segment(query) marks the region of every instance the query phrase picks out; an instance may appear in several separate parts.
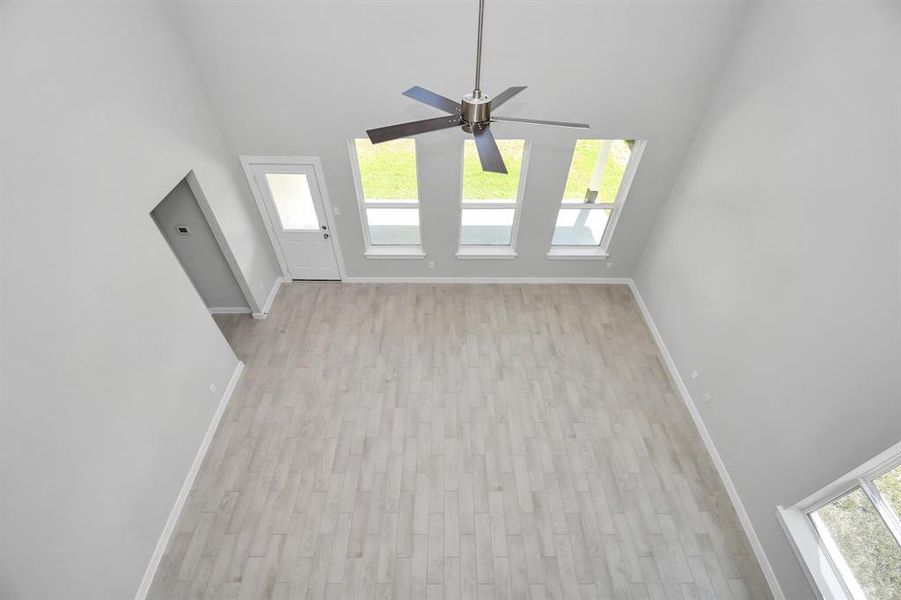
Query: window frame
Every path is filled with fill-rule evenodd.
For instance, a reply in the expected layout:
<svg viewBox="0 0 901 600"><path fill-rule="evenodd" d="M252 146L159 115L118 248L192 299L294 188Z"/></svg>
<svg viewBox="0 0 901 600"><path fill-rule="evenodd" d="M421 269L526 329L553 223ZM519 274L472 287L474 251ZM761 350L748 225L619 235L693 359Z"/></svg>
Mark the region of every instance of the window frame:
<svg viewBox="0 0 901 600"><path fill-rule="evenodd" d="M587 259L604 260L609 257L609 247L617 224L629 193L636 172L648 141L644 139L634 139L634 144L615 198L613 202L583 203L565 203L562 190L555 218L554 225L551 231L551 239L546 257L552 259ZM553 237L556 230L556 220L559 216L560 210L567 209L610 210L610 215L600 242L596 245L575 245L553 244ZM580 139L611 141L625 138L580 137L575 140L572 147L571 158L575 155L576 145ZM564 182L564 191L569 178L569 169ZM570 159L570 168L573 163Z"/></svg>
<svg viewBox="0 0 901 600"><path fill-rule="evenodd" d="M472 141L464 139L460 147L460 163L459 214L456 258L461 259L515 259L518 255L516 248L521 215L531 147L530 140L523 138L498 138L497 141L516 140L523 140L523 151L515 202L495 202L464 200L463 191L466 141ZM462 241L463 227L463 209L499 209L514 209L510 245L464 245Z"/></svg>
<svg viewBox="0 0 901 600"><path fill-rule="evenodd" d="M832 600L864 600L865 596L836 548L835 555L842 559L837 562L829 548L833 540L824 538L816 524L815 512L859 488L869 500L895 540L901 547L901 519L886 502L873 482L879 477L901 466L901 441L851 472L789 508L777 507L777 516L813 588L823 597Z"/></svg>
<svg viewBox="0 0 901 600"><path fill-rule="evenodd" d="M421 199L421 179L419 153L419 145L413 137L400 139L411 139L414 143L414 151L417 192L416 201L380 200L366 202L363 186L359 160L355 143L357 139L367 139L352 137L347 142L353 176L364 240L364 257L371 259L424 259L426 255L423 243ZM371 243L370 229L366 208L393 208L416 209L419 216L419 244L376 245Z"/></svg>

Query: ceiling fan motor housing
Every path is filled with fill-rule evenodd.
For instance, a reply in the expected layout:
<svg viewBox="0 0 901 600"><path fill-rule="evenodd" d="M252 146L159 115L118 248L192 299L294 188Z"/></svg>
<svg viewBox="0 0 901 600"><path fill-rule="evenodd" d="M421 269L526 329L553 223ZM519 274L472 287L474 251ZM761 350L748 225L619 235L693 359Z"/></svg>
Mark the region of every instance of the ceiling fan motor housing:
<svg viewBox="0 0 901 600"><path fill-rule="evenodd" d="M474 94L469 94L463 97L461 104L461 116L464 121L469 124L478 123L486 123L490 121L491 98L480 93L477 98Z"/></svg>

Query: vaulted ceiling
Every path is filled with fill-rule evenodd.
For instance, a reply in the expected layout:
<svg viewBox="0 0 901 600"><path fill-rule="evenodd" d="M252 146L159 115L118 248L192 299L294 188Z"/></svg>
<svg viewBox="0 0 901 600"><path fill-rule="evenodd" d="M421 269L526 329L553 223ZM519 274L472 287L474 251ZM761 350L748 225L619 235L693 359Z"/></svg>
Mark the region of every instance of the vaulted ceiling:
<svg viewBox="0 0 901 600"><path fill-rule="evenodd" d="M366 261L346 140L362 136L367 128L436 115L431 109L399 95L415 83L456 99L473 88L477 5L474 0L441 2L281 2L179 3L173 10L234 153L254 155L309 155L322 157L331 202L342 210L337 222L348 272L360 276L580 276L629 274L670 188L732 44L746 6L745 2L633 2L487 1L482 88L491 95L513 84L530 87L504 107L517 116L589 122L593 129L586 133L511 124L494 126L496 137L524 137L532 142L516 261L455 261L459 204L461 133L452 129L419 137L423 245L438 269L426 273L423 261ZM594 261L548 261L545 256L575 139L585 137L648 139L648 145L610 249L613 268L600 274Z"/></svg>

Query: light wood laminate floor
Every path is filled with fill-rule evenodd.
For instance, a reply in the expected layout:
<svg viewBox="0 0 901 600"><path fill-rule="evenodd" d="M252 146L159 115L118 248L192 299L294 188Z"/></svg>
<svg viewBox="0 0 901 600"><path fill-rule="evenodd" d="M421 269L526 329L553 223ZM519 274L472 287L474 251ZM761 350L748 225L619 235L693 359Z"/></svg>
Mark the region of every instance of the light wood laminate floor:
<svg viewBox="0 0 901 600"><path fill-rule="evenodd" d="M436 598L523 599L759 599L771 597L716 473L685 408L669 380L654 343L628 287L613 285L463 285L298 283L283 286L267 321L254 321L245 315L216 318L247 367L220 425L149 593L153 600L205 599Z"/></svg>

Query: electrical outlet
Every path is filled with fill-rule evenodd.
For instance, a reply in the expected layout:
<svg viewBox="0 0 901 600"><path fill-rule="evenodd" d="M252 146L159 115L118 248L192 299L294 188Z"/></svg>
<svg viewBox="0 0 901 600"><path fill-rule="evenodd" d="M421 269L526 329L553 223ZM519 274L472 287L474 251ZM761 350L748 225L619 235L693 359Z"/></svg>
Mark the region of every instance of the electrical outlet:
<svg viewBox="0 0 901 600"><path fill-rule="evenodd" d="M337 206L333 206L332 209L333 215L338 216L340 216L341 212L339 207Z"/></svg>
<svg viewBox="0 0 901 600"><path fill-rule="evenodd" d="M692 370L690 374L691 379L694 380L698 379L699 375L699 372L696 370Z"/></svg>
<svg viewBox="0 0 901 600"><path fill-rule="evenodd" d="M712 397L710 393L709 392L705 392L703 396L703 402L707 405L710 401Z"/></svg>
<svg viewBox="0 0 901 600"><path fill-rule="evenodd" d="M607 269L611 269L613 267L613 263L612 262L608 262L605 264L605 268Z"/></svg>
<svg viewBox="0 0 901 600"><path fill-rule="evenodd" d="M435 267L435 262L433 261L428 261L428 268L430 269L434 269Z"/></svg>
<svg viewBox="0 0 901 600"><path fill-rule="evenodd" d="M209 391L212 393L214 393L217 391L217 387L214 383L210 383L208 387L209 387Z"/></svg>

